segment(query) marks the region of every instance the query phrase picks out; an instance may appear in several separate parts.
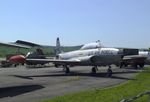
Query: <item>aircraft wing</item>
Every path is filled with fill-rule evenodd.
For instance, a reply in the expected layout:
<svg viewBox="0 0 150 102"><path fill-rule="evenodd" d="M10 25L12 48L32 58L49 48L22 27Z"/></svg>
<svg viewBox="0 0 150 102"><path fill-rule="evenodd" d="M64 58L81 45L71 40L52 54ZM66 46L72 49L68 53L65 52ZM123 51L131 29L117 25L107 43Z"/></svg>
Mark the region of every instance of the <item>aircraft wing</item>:
<svg viewBox="0 0 150 102"><path fill-rule="evenodd" d="M66 64L68 65L69 63L69 65L72 64L77 64L81 62L80 60L65 60L51 59L30 59L30 58L25 60L30 63L32 63L36 62L37 63L43 62L46 63L51 63L49 62L57 64L63 64L61 65Z"/></svg>
<svg viewBox="0 0 150 102"><path fill-rule="evenodd" d="M21 48L30 49L32 47L21 45L13 43L6 43L0 42L0 45L3 45L13 47Z"/></svg>
<svg viewBox="0 0 150 102"><path fill-rule="evenodd" d="M106 56L107 55L102 55L100 56L85 56L72 58L67 60L55 59L32 59L28 58L26 59L27 63L42 63L40 62L46 63L50 63L50 62L55 64L68 65L86 65L84 64L89 65L94 65L92 64L101 65L106 65L110 64L115 63L121 60L121 56L117 55L119 56L114 55L110 55Z"/></svg>

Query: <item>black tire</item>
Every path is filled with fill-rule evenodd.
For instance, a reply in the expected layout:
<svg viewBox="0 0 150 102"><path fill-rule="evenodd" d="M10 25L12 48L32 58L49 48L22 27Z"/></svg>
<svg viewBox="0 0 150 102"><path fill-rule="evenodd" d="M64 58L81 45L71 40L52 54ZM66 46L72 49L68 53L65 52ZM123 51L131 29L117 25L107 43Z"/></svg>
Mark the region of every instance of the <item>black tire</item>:
<svg viewBox="0 0 150 102"><path fill-rule="evenodd" d="M14 67L17 67L17 64L14 64Z"/></svg>
<svg viewBox="0 0 150 102"><path fill-rule="evenodd" d="M143 68L144 67L144 63L140 63L142 64L139 64L140 68Z"/></svg>
<svg viewBox="0 0 150 102"><path fill-rule="evenodd" d="M69 67L66 67L66 74L70 73L70 71Z"/></svg>
<svg viewBox="0 0 150 102"><path fill-rule="evenodd" d="M94 66L92 69L92 73L95 74L96 72L96 68Z"/></svg>
<svg viewBox="0 0 150 102"><path fill-rule="evenodd" d="M138 69L138 64L134 64L134 68L137 69Z"/></svg>
<svg viewBox="0 0 150 102"><path fill-rule="evenodd" d="M58 68L57 64L53 65L57 68Z"/></svg>
<svg viewBox="0 0 150 102"><path fill-rule="evenodd" d="M125 67L128 67L128 64L124 64Z"/></svg>
<svg viewBox="0 0 150 102"><path fill-rule="evenodd" d="M109 69L107 71L107 76L110 77L112 76L112 71L113 70Z"/></svg>
<svg viewBox="0 0 150 102"><path fill-rule="evenodd" d="M123 62L120 63L120 68L124 67L123 66Z"/></svg>

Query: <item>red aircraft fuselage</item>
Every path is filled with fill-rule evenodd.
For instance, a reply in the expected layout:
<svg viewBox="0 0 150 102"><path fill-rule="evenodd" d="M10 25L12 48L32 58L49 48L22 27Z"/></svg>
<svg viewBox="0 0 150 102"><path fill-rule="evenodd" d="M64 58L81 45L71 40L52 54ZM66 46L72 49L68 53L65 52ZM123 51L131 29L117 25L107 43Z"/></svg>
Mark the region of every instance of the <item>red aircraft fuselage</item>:
<svg viewBox="0 0 150 102"><path fill-rule="evenodd" d="M25 56L21 55L13 55L15 56L11 56L8 60L10 61L8 62L15 63L23 63L21 64L25 63L26 59Z"/></svg>

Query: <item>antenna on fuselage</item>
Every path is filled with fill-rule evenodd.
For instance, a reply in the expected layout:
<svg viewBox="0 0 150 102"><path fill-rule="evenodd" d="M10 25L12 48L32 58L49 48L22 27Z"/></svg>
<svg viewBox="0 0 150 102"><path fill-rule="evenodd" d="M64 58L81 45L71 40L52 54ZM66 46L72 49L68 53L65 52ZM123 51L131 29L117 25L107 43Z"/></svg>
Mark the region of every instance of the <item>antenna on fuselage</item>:
<svg viewBox="0 0 150 102"><path fill-rule="evenodd" d="M102 46L100 40L97 40L96 43L99 45L96 47L100 49Z"/></svg>

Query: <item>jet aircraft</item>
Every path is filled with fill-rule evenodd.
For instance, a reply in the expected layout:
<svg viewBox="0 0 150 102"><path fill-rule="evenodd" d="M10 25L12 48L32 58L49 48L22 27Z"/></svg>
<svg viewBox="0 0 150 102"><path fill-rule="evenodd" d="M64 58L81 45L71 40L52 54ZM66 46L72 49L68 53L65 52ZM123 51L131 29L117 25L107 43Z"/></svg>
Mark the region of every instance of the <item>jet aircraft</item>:
<svg viewBox="0 0 150 102"><path fill-rule="evenodd" d="M112 71L110 66L111 64L115 64L119 62L121 62L120 61L122 57L122 51L116 48L103 48L101 47L99 42L87 44L82 47L81 49L73 51L68 52L64 52L60 51L60 43L59 38L57 38L56 45L57 54L55 59L38 59L28 58L28 55L26 61L28 63L43 62L47 62L47 63L51 62L54 63L56 67L60 66L60 64L64 68L66 73L69 73L70 71L70 66L93 66L92 69L92 73L96 73L97 69L98 66L109 66L108 71L108 73L111 77ZM59 51L59 55L58 53ZM61 52L63 53L60 53Z"/></svg>
<svg viewBox="0 0 150 102"><path fill-rule="evenodd" d="M111 48L103 47L100 42L101 41L97 41L93 43L90 43L86 44L83 46L78 50L67 52L62 52L61 48L60 47L60 43L59 38L57 38L56 43L56 50L55 48L56 53L56 57L55 59L39 58L26 57L26 62L29 63L48 63L50 62L54 64L55 66L56 67L63 66L63 69L64 67L66 73L68 73L70 72L70 68L68 67L75 66L93 66L92 69L92 73L96 73L98 65L99 66L109 66L107 72L110 77L112 73L111 66L109 65L113 64L120 65L121 68L123 65L132 64L136 67L139 65L141 67L143 67L146 61L147 63L150 59L150 55L149 52L142 52L137 49L127 48Z"/></svg>

